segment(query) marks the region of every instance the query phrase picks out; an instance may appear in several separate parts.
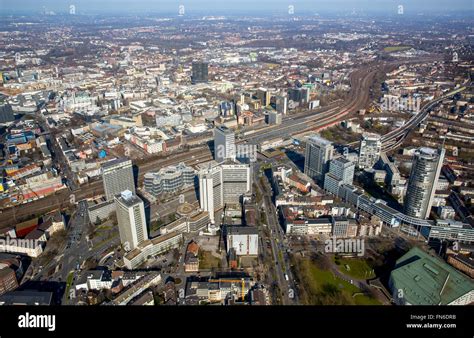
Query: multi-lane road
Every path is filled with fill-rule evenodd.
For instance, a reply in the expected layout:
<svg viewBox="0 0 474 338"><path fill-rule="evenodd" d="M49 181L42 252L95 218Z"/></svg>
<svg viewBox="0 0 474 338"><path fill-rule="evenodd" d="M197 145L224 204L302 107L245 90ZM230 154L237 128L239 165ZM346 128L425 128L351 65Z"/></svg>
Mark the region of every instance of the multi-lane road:
<svg viewBox="0 0 474 338"><path fill-rule="evenodd" d="M270 236L263 241L269 240L271 248L273 265L275 272L276 282L280 291L281 300L279 301L284 305L294 305L298 303L298 299L290 266L289 265L290 260L288 254L285 238L277 216L277 210L272 201L272 190L268 181L264 176L259 176L259 167L257 163L254 168L254 179L258 189L262 195L262 207L260 210L264 211L266 217L267 225L270 231ZM260 249L265 250L265 246Z"/></svg>

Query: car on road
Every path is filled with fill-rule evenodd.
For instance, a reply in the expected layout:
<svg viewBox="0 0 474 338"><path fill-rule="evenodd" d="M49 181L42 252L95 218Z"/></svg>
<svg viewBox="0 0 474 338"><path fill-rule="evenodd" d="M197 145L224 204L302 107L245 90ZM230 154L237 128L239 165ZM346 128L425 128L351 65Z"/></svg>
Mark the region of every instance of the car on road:
<svg viewBox="0 0 474 338"><path fill-rule="evenodd" d="M289 278L287 274L283 275L285 276L285 280L288 281L289 281Z"/></svg>

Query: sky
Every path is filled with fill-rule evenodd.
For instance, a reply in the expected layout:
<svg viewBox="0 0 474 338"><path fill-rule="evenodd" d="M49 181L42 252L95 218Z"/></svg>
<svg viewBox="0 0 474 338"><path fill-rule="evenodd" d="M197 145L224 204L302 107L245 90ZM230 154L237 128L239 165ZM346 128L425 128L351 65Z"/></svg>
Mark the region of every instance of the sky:
<svg viewBox="0 0 474 338"><path fill-rule="evenodd" d="M276 12L287 13L289 5L293 5L295 14L310 14L320 12L346 12L354 9L369 12L396 12L398 5L403 5L405 13L435 12L441 14L453 11L474 11L474 0L0 0L0 14L27 13L33 14L41 12L44 6L47 10L59 13L68 11L69 5L74 4L78 14L112 13L168 13L177 12L179 5L184 5L187 14L197 13L201 14L207 11L214 13L218 12L224 15L236 12L249 14L267 12L278 13Z"/></svg>

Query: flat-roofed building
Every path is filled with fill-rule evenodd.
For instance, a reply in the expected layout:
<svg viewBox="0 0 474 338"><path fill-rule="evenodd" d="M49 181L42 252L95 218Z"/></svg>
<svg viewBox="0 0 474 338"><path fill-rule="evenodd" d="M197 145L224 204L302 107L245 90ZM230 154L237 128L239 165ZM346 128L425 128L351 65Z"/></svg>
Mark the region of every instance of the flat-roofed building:
<svg viewBox="0 0 474 338"><path fill-rule="evenodd" d="M183 234L176 232L172 232L165 235L162 235L149 240L147 240L138 245L135 249L127 253L123 258L124 264L129 270L133 269L137 267L148 259L148 257L152 257L166 252L174 248L178 248L181 244L183 240Z"/></svg>
<svg viewBox="0 0 474 338"><path fill-rule="evenodd" d="M391 273L389 281L389 286L392 292L395 303L401 305L466 305L474 302L474 284L472 280L452 267L439 258L431 255L423 251L418 247L414 247L397 261L395 266Z"/></svg>
<svg viewBox="0 0 474 338"><path fill-rule="evenodd" d="M258 231L256 227L244 226L232 226L226 228L227 246L227 251L234 249L237 256L257 256L259 251L258 244L259 240Z"/></svg>

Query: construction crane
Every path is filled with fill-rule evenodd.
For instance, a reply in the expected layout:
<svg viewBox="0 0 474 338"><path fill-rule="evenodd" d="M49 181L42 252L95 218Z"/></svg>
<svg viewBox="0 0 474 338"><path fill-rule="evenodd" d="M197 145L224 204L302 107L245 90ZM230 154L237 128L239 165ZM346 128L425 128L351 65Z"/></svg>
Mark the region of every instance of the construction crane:
<svg viewBox="0 0 474 338"><path fill-rule="evenodd" d="M245 298L245 280L244 278L238 279L227 279L223 278L225 279L209 279L208 281L212 283L213 282L222 282L237 283L241 283L241 298L243 302Z"/></svg>

